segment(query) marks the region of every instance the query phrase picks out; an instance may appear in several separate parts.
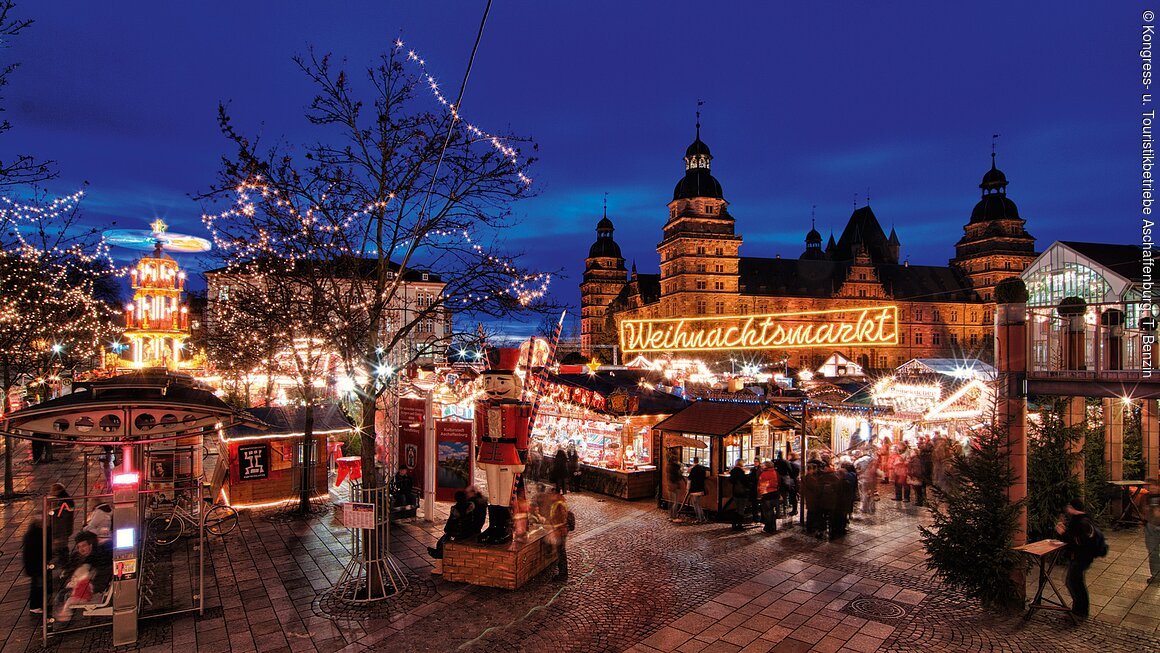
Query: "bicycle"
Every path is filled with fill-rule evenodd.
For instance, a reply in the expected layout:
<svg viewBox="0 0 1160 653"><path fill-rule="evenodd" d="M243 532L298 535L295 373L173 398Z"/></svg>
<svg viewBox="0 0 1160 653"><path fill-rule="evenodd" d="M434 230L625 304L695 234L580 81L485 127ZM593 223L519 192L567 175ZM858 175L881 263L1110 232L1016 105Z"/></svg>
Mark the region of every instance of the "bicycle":
<svg viewBox="0 0 1160 653"><path fill-rule="evenodd" d="M175 542L185 534L186 528L194 530L200 527L210 534L221 537L233 531L238 525L238 514L235 509L225 503L213 503L200 517L183 506L182 498L175 497L168 514L157 515L148 521L148 532L154 543L164 547ZM210 504L208 497L204 503Z"/></svg>

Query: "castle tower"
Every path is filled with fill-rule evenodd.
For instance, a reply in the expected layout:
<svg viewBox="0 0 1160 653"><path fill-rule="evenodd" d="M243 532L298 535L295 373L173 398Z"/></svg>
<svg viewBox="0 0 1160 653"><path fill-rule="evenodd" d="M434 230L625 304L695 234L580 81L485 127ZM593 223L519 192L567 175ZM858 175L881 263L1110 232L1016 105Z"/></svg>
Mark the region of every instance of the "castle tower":
<svg viewBox="0 0 1160 653"><path fill-rule="evenodd" d="M150 224L157 239L154 252L141 258L130 272L131 285L134 293L133 301L125 306L125 336L129 341L128 360L123 362L126 366L135 368L164 366L173 369L181 366L188 357L184 351L185 342L189 337L189 319L188 306L182 299L186 276L180 269L175 260L163 252L161 236L168 226L159 219Z"/></svg>
<svg viewBox="0 0 1160 653"><path fill-rule="evenodd" d="M807 234L805 240L806 248L799 258L806 260L824 260L827 258L826 254L822 249L822 238L820 233L816 230L816 226L813 219L811 219L811 229Z"/></svg>
<svg viewBox="0 0 1160 653"><path fill-rule="evenodd" d="M1003 172L996 168L994 150L992 150L992 167L985 174L979 187L982 191L982 198L975 206L969 222L964 228L964 235L956 245L956 256L949 261L951 265L967 278L984 301L993 301L993 290L1001 280L1019 275L1036 257L1035 240L1024 228L1025 221L1020 218L1016 204L1005 195L1008 182Z"/></svg>
<svg viewBox="0 0 1160 653"><path fill-rule="evenodd" d="M581 353L586 357L590 357L597 351L617 342L616 334L607 325L609 304L619 295L627 282L627 270L619 247L613 238L614 226L606 212L596 226L597 238L590 248L581 285ZM610 353L606 351L604 359L611 360Z"/></svg>
<svg viewBox="0 0 1160 653"><path fill-rule="evenodd" d="M710 173L712 156L708 147L699 137L700 124L698 118L696 137L685 153L685 175L676 185L672 201L668 204L669 216L663 230L663 240L656 246L660 257L660 291L668 316L692 316L722 314L735 314L737 297L739 293L739 248L743 239L734 233L734 219L728 212L721 185Z"/></svg>

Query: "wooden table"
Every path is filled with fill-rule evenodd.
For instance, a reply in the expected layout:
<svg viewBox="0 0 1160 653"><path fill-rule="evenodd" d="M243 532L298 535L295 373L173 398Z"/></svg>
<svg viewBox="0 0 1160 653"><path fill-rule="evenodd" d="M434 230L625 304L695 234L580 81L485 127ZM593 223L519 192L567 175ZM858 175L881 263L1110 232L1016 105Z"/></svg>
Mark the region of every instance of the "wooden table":
<svg viewBox="0 0 1160 653"><path fill-rule="evenodd" d="M1145 481L1127 480L1119 481L1108 481L1109 485L1120 488L1123 506L1120 516L1112 523L1116 527L1123 525L1138 525L1146 522L1136 503L1140 493L1147 483Z"/></svg>
<svg viewBox="0 0 1160 653"><path fill-rule="evenodd" d="M1038 564L1039 571L1038 588L1036 594L1029 607L1023 619L1030 619L1036 610L1041 609L1064 611L1068 613L1074 623L1078 626L1079 620L1071 611L1071 607L1064 600L1062 594L1051 578L1050 575L1066 545L1059 540L1050 539L1034 542L1014 549L1026 555ZM1044 596L1044 590L1049 584L1055 595L1054 599Z"/></svg>

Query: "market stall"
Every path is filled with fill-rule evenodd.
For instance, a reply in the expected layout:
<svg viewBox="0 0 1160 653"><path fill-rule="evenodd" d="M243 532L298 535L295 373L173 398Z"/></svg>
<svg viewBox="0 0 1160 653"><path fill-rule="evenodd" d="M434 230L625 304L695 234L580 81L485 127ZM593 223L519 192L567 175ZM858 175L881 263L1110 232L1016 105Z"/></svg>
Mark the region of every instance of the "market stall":
<svg viewBox="0 0 1160 653"><path fill-rule="evenodd" d="M548 481L554 456L558 450L575 451L579 460L577 484L584 489L628 499L647 498L655 495L658 476L652 433L652 426L685 405L685 400L655 389L647 379L648 374L637 371L618 370L604 373L552 375L545 386L540 413L532 435L533 441L528 474L534 478Z"/></svg>
<svg viewBox="0 0 1160 653"><path fill-rule="evenodd" d="M773 458L779 451L783 453L799 438L799 423L777 407L760 402L698 401L655 425L657 445L665 451L665 464L671 459L678 459L686 475L695 456L709 470L703 507L714 514L723 511L731 495L728 479L729 470L738 458L751 465L755 458ZM666 474L661 474L662 498L669 496L670 483Z"/></svg>
<svg viewBox="0 0 1160 653"><path fill-rule="evenodd" d="M961 443L968 438L972 430L987 420L989 408L993 405L995 370L990 365L974 359L914 359L897 368L892 376L881 379L875 383L870 392L870 399L873 406L891 411L891 415L875 419L880 438L890 437L893 442L905 441L914 444L920 436L954 438Z"/></svg>
<svg viewBox="0 0 1160 653"><path fill-rule="evenodd" d="M304 460L302 444L306 413L305 408L297 405L264 408L252 408L247 411L272 428L263 431L245 426L230 429L221 435L219 443L220 454L214 476L214 489L220 487L224 500L235 508L252 508L273 506L298 498ZM310 490L311 496L326 496L328 473L327 457L328 441L349 439L355 429L336 404L324 404L314 408L311 455Z"/></svg>

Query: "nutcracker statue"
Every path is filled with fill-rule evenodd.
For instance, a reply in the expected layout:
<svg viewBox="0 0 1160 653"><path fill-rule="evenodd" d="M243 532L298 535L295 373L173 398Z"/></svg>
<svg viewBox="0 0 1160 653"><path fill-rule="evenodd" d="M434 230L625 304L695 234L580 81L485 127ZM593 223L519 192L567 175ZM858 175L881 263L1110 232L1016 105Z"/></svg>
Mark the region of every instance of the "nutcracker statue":
<svg viewBox="0 0 1160 653"><path fill-rule="evenodd" d="M519 350L514 348L500 348L497 368L484 371L481 377L485 398L477 403L475 410L476 431L479 435L477 462L485 472L490 499L489 510L489 527L478 537L481 543L503 543L512 540L511 507L516 477L523 472L527 458L532 404L521 400L521 382L515 371L519 362Z"/></svg>

